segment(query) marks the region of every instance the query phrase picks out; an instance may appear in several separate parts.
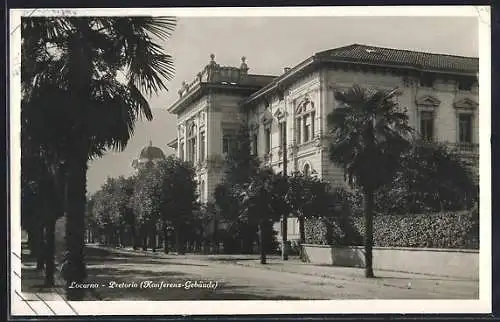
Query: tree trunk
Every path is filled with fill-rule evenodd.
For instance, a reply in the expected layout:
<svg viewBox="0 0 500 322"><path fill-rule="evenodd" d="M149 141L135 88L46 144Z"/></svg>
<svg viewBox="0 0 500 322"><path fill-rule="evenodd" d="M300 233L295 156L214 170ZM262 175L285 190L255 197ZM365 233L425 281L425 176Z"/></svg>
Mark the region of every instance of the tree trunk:
<svg viewBox="0 0 500 322"><path fill-rule="evenodd" d="M266 245L265 240L266 242L266 236L264 224L262 221L261 223L259 223L259 236L260 256L260 263L262 264L266 264Z"/></svg>
<svg viewBox="0 0 500 322"><path fill-rule="evenodd" d="M374 198L373 191L365 190L364 195L364 202L365 224L365 239L364 243L365 249L365 277L370 278L374 278L373 265L373 252L372 254L373 246L373 214Z"/></svg>
<svg viewBox="0 0 500 322"><path fill-rule="evenodd" d="M134 250L136 250L138 245L136 229L135 225L131 225L130 229L131 235L131 241L133 249Z"/></svg>
<svg viewBox="0 0 500 322"><path fill-rule="evenodd" d="M143 251L147 251L147 236L148 238L147 234L147 230L144 226L142 229L143 230L142 233L143 241L142 245L143 243L142 249Z"/></svg>
<svg viewBox="0 0 500 322"><path fill-rule="evenodd" d="M303 244L305 243L305 219L303 215L300 215L299 217L298 215L299 233L299 241L300 253L299 255L300 259L304 261L305 260Z"/></svg>
<svg viewBox="0 0 500 322"><path fill-rule="evenodd" d="M85 219L86 189L87 158L89 149L87 144L82 144L72 151L74 154L68 161L67 201L66 240L66 245L68 253L67 263L68 273L66 292L68 300L82 300L85 294L84 290L79 288L69 288L72 282L81 283L86 279L86 270L84 258L84 241ZM84 136L85 134L79 134Z"/></svg>
<svg viewBox="0 0 500 322"><path fill-rule="evenodd" d="M163 249L165 254L168 254L169 251L168 246L168 231L167 226L165 223L163 226Z"/></svg>
<svg viewBox="0 0 500 322"><path fill-rule="evenodd" d="M219 244L218 235L218 223L217 219L214 214L213 223L213 232L212 236L214 248L214 252L217 253L218 253L218 242Z"/></svg>
<svg viewBox="0 0 500 322"><path fill-rule="evenodd" d="M45 260L45 280L44 285L48 287L52 287L56 284L54 283L55 263L55 226L56 222L55 218L50 218L47 220L46 235Z"/></svg>
<svg viewBox="0 0 500 322"><path fill-rule="evenodd" d="M287 238L288 232L288 214L284 214L283 216L282 229L282 250L281 254L282 256L282 260L288 260L288 242Z"/></svg>
<svg viewBox="0 0 500 322"><path fill-rule="evenodd" d="M185 254L184 249L184 244L182 238L182 233L180 230L180 226L178 225L175 233L176 235L176 250L178 255L182 255Z"/></svg>
<svg viewBox="0 0 500 322"><path fill-rule="evenodd" d="M305 243L305 219L302 215L298 217L299 228L300 242L301 245Z"/></svg>
<svg viewBox="0 0 500 322"><path fill-rule="evenodd" d="M157 235L156 232L156 228L154 224L153 224L151 228L150 245L153 253L154 252L156 251L156 239Z"/></svg>

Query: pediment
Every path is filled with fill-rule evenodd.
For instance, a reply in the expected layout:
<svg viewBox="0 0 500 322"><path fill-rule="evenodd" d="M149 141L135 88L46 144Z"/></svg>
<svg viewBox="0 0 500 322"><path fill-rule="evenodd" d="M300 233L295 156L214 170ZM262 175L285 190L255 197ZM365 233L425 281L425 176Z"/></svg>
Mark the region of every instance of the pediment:
<svg viewBox="0 0 500 322"><path fill-rule="evenodd" d="M454 103L454 107L456 108L469 109L475 109L478 107L478 103L473 100L469 98L463 98L459 100L458 100Z"/></svg>
<svg viewBox="0 0 500 322"><path fill-rule="evenodd" d="M436 107L440 105L441 101L438 99L430 95L426 95L417 99L416 102L417 106L425 106Z"/></svg>

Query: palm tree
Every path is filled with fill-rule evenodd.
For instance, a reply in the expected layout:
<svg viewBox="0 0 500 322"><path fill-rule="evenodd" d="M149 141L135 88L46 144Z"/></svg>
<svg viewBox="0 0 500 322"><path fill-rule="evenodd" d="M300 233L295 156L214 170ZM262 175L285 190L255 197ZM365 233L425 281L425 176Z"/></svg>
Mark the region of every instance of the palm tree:
<svg viewBox="0 0 500 322"><path fill-rule="evenodd" d="M341 105L329 114L327 119L332 137L330 145L330 158L334 163L343 167L346 179L351 186L356 186L362 189L364 200L365 230L365 277L374 277L372 257L373 237L373 220L374 192L380 187L391 180L400 161L400 156L409 145L412 129L408 124L408 117L395 101L399 89L385 90L368 90L356 85L344 92L339 91L335 93L335 99Z"/></svg>
<svg viewBox="0 0 500 322"><path fill-rule="evenodd" d="M152 120L152 114L146 97L167 88L164 81L172 78L174 71L172 58L155 42L167 39L175 27L175 18L149 17L30 17L22 20L23 51L22 56L22 72L23 108L29 112L34 137L38 136L39 144L58 152L60 160L64 160L67 172L67 211L66 232L68 281L82 282L86 276L84 257L84 223L87 162L91 158L101 155L107 148L123 150L134 131L135 121L144 116L148 120ZM81 300L84 295L81 291L68 288L67 295L70 300Z"/></svg>

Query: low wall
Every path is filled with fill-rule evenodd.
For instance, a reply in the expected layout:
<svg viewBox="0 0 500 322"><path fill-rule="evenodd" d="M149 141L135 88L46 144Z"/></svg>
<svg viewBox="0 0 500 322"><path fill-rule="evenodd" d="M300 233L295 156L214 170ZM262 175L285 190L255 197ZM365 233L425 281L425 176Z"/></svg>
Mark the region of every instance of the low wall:
<svg viewBox="0 0 500 322"><path fill-rule="evenodd" d="M462 278L472 280L479 280L479 250L473 250L443 249L420 248L381 247L373 247L373 266L375 270L385 270L441 276ZM305 261L316 264L353 267L364 267L364 246L336 246L303 244Z"/></svg>

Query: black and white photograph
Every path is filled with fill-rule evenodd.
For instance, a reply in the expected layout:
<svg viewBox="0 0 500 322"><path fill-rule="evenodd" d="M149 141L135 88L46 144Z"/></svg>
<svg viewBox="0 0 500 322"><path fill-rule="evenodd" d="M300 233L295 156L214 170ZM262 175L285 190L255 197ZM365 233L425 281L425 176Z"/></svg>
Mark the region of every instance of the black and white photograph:
<svg viewBox="0 0 500 322"><path fill-rule="evenodd" d="M34 9L10 10L10 303L12 316L98 315L405 313L491 313L490 45L489 6L436 7L373 7Z"/></svg>

